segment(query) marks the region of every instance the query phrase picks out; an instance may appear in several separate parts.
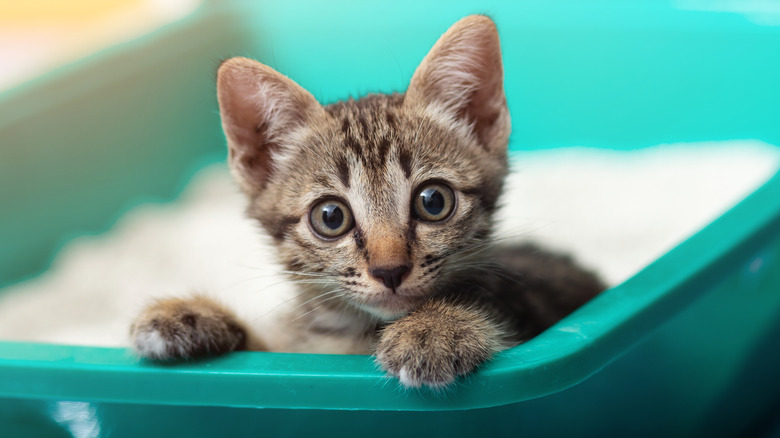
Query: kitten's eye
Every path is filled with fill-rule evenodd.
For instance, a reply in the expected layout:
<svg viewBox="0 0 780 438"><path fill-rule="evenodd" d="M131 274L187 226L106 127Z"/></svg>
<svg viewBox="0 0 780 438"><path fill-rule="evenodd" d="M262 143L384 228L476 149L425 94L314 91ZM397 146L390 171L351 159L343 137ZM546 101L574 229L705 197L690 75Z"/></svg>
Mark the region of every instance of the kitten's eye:
<svg viewBox="0 0 780 438"><path fill-rule="evenodd" d="M452 190L447 186L441 183L429 183L422 186L416 192L413 202L413 210L415 214L419 219L427 221L440 221L449 217L455 206L455 196Z"/></svg>
<svg viewBox="0 0 780 438"><path fill-rule="evenodd" d="M334 199L330 199L318 203L312 209L310 213L310 222L314 231L322 237L327 238L334 238L342 235L351 229L353 225L353 218L350 209L343 202Z"/></svg>

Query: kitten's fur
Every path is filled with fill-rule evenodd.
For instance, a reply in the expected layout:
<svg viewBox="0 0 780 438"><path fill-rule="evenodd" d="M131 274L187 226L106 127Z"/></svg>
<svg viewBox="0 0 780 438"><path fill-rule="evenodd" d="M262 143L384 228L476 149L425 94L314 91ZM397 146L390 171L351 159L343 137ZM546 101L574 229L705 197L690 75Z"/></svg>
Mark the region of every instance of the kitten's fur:
<svg viewBox="0 0 780 438"><path fill-rule="evenodd" d="M490 18L472 15L459 21L438 41L415 72L406 94L374 95L323 106L292 80L253 60L237 57L224 62L218 70L218 96L232 172L249 200L248 214L259 221L272 238L293 280L313 280L300 282L300 303L285 330L288 338L274 350L337 353L375 354L379 364L407 386L441 387L468 373L499 350L524 341L541 332L603 289L599 280L564 257L548 254L530 246L498 246L491 243L492 218L507 170L507 151L510 123L503 87L503 72L498 35ZM131 330L136 350L143 356L158 359L205 356L242 348L266 349L229 311L206 297L155 301L138 317ZM319 237L309 219L312 206L325 199L339 199L354 216L354 224L345 235L330 239ZM449 186L454 193L454 211L445 219L434 223L416 218L412 205L420 187L431 181Z"/></svg>

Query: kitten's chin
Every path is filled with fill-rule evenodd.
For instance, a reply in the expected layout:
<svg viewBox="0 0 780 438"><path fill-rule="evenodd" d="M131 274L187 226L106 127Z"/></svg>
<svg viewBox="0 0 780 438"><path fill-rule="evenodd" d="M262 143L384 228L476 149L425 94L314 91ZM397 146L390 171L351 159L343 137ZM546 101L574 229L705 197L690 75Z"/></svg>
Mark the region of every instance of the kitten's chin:
<svg viewBox="0 0 780 438"><path fill-rule="evenodd" d="M413 310L421 304L423 297L417 297L394 294L381 294L372 299L361 301L359 307L374 317L384 321L392 321L404 316Z"/></svg>

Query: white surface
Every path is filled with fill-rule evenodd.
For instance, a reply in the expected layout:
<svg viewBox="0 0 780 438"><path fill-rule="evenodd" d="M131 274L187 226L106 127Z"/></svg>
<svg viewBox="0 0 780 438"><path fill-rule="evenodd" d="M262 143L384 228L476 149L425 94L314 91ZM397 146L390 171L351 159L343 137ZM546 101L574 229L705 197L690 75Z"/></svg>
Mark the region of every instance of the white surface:
<svg viewBox="0 0 780 438"><path fill-rule="evenodd" d="M262 244L265 240L254 223L243 217L244 201L223 166L214 166L199 173L177 203L141 206L126 214L108 234L74 240L61 251L50 270L37 278L11 287L0 292L0 339L111 346L126 345L129 324L135 314L152 297L187 294L192 291L204 291L224 301L260 330L272 330L274 312L289 299L290 287L273 262L273 251ZM780 149L755 141L670 145L629 152L576 148L516 153L500 213L499 236L530 240L574 254L582 263L595 268L611 284L619 283L708 223L756 189L780 168Z"/></svg>

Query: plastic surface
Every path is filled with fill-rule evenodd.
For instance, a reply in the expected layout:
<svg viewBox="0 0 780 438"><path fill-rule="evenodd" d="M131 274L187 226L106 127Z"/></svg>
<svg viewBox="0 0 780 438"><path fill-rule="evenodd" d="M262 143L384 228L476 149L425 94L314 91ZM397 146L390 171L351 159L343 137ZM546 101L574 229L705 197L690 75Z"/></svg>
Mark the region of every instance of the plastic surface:
<svg viewBox="0 0 780 438"><path fill-rule="evenodd" d="M437 2L303 2L212 2L187 19L134 42L101 53L0 96L0 243L0 286L40 272L57 247L74 235L99 232L137 202L171 200L201 164L224 159L224 144L215 103L214 72L220 59L235 55L251 56L278 68L326 102L371 91L403 90L414 68L440 33L461 16L476 12L493 15L501 32L506 68L506 87L513 119L512 148L576 145L629 148L664 142L753 138L780 145L780 57L780 28L757 24L738 14L677 9L665 2L456 2L443 9ZM259 424L272 435L311 433L326 436L371 429L373 436L397 435L399 430L451 435L472 433L568 435L608 434L663 435L762 433L780 404L780 354L772 343L780 331L780 177L775 177L737 207L623 284L615 287L532 341L503 353L446 395L400 389L377 370L370 357L241 353L206 361L168 366L139 362L122 349L0 343L0 422L19 435L43 436L89 429L111 436L178 433L254 435Z"/></svg>

